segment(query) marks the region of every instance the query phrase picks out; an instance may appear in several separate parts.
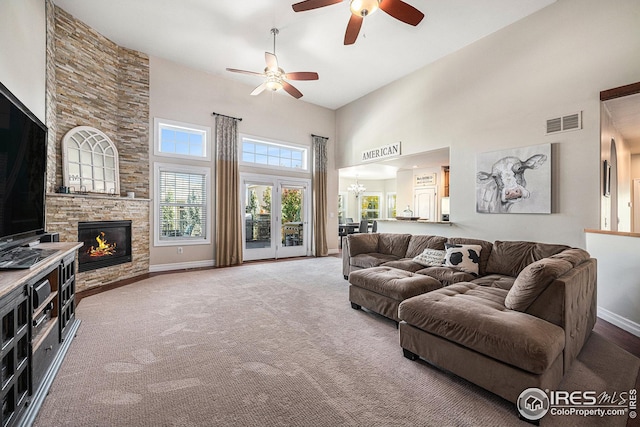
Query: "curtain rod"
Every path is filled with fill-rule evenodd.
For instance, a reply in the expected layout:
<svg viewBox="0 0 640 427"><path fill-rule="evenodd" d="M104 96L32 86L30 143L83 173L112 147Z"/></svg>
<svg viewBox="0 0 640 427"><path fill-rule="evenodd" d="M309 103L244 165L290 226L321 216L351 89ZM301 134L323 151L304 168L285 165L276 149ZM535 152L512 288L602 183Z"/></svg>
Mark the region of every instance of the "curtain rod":
<svg viewBox="0 0 640 427"><path fill-rule="evenodd" d="M231 116L221 114L214 112L213 111L212 115L217 116L219 116L234 119L240 121L244 120L242 118L238 118Z"/></svg>
<svg viewBox="0 0 640 427"><path fill-rule="evenodd" d="M327 140L330 138L322 136L313 134L310 135L313 137L317 137L322 138Z"/></svg>

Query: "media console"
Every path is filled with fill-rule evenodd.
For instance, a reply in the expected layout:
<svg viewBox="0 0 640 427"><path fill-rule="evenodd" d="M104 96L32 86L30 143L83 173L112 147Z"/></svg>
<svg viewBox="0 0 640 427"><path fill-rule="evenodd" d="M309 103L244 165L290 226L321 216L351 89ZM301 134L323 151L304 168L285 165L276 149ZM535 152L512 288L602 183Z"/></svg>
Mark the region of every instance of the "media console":
<svg viewBox="0 0 640 427"><path fill-rule="evenodd" d="M29 269L0 271L0 318L2 322L0 341L0 426L31 426L42 404L80 323L75 317L75 267L76 251L83 243L56 243L42 243L37 247L51 253L47 258Z"/></svg>

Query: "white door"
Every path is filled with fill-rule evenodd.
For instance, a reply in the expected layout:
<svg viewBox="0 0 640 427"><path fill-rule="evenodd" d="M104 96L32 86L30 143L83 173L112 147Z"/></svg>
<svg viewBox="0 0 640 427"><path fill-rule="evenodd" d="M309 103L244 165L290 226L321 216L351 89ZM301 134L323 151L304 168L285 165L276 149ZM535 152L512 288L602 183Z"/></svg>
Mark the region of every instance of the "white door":
<svg viewBox="0 0 640 427"><path fill-rule="evenodd" d="M437 221L436 212L436 187L426 187L424 188L416 189L414 192L414 216L420 217L422 219L427 219L433 221Z"/></svg>
<svg viewBox="0 0 640 427"><path fill-rule="evenodd" d="M308 194L311 181L269 176L242 174L241 179L243 222L243 261L251 260L281 258L308 255L310 235L309 228L310 205Z"/></svg>

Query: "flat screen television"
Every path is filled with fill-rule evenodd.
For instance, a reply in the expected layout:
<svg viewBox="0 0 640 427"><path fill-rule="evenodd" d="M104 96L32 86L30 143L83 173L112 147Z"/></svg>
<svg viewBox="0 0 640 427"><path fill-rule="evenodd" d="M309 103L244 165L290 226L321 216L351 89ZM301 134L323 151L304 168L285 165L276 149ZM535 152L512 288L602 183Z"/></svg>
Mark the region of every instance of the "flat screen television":
<svg viewBox="0 0 640 427"><path fill-rule="evenodd" d="M47 151L47 127L17 99L4 85L0 82L0 252L29 242L31 240L37 240L38 236L44 233L45 222L45 190Z"/></svg>

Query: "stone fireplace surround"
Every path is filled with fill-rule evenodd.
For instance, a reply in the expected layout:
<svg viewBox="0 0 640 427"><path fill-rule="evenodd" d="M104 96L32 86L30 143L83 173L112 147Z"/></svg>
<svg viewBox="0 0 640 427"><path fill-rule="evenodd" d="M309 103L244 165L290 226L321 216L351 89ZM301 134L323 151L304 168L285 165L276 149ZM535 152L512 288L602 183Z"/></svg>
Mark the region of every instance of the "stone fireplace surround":
<svg viewBox="0 0 640 427"><path fill-rule="evenodd" d="M133 199L117 197L49 193L46 197L47 223L48 231L55 231L60 233L60 241L77 241L78 235L78 222L93 221L132 220L132 262L84 272L77 273L77 291L81 291L126 279L146 274L149 270L149 208L150 201L146 199Z"/></svg>
<svg viewBox="0 0 640 427"><path fill-rule="evenodd" d="M145 274L149 272L150 210L149 165L149 62L146 54L119 46L54 4L52 0L46 0L47 39L46 84L46 123L49 130L46 208L46 232L59 232L61 241L75 242L78 238L78 222L91 221L132 220L132 262L78 273L76 277L76 291L87 290ZM119 153L120 185L124 192L133 191L138 198L133 199L98 195L58 194L53 192L62 184L62 165L61 140L68 130L81 125L92 126L106 133L117 147Z"/></svg>

